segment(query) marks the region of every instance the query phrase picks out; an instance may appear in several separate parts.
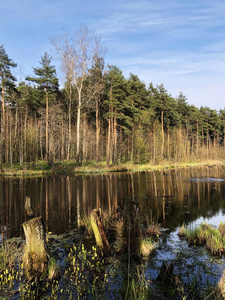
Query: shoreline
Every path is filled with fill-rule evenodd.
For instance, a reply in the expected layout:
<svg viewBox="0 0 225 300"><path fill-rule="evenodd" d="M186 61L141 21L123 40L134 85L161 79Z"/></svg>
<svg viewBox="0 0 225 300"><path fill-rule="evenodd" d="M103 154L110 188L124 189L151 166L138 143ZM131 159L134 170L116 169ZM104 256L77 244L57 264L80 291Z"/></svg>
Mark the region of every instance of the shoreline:
<svg viewBox="0 0 225 300"><path fill-rule="evenodd" d="M156 165L146 164L132 164L128 163L120 164L113 166L107 167L105 162L90 162L83 166L79 166L77 167L74 161L61 162L57 162L50 164L43 162L39 162L35 165L32 163L25 163L22 167L16 164L11 167L7 165L2 165L0 172L0 177L39 177L51 175L79 175L102 174L122 172L141 172L146 171L175 169L180 168L203 167L209 166L212 167L218 165L224 165L225 163L224 161L211 161L200 162L178 163L168 163L164 162L161 164Z"/></svg>

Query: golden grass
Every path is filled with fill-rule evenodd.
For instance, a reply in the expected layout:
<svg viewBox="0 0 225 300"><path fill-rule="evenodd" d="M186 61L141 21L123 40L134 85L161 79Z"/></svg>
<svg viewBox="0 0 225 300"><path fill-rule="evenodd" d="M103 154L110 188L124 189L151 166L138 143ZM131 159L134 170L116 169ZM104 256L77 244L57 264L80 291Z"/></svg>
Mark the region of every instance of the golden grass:
<svg viewBox="0 0 225 300"><path fill-rule="evenodd" d="M155 248L155 244L156 245L150 238L146 239L141 240L140 247L140 252L143 257L148 257Z"/></svg>
<svg viewBox="0 0 225 300"><path fill-rule="evenodd" d="M140 171L157 170L170 169L191 167L202 166L210 166L220 164L224 164L224 161L212 160L205 161L195 161L175 163L173 162L164 161L157 165L153 165L149 163L145 164L137 164L125 163L119 164L115 166L107 167L105 162L93 162L88 163L84 166L75 166L74 161L60 162L55 162L50 166L44 162L40 162L33 166L31 162L23 166L16 165L11 168L10 166L2 166L2 171L0 173L1 176L42 176L46 174L55 174L59 173L68 174L77 174L81 173L85 174L96 173L121 172L128 171Z"/></svg>

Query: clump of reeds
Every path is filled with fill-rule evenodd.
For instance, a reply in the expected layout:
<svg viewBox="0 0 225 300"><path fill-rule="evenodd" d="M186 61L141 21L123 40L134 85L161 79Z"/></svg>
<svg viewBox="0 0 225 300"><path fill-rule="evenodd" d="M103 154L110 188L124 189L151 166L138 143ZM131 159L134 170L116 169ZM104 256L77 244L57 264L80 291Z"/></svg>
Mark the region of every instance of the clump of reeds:
<svg viewBox="0 0 225 300"><path fill-rule="evenodd" d="M80 221L80 227L81 231L83 229L85 235L92 236L94 235L91 219L90 215L85 215L87 214L83 215ZM111 226L112 220L114 217L106 210L99 208L98 210L98 214L102 224L106 232Z"/></svg>
<svg viewBox="0 0 225 300"><path fill-rule="evenodd" d="M219 295L218 295L218 299L225 299L225 271L224 271L222 276L218 284L218 294L221 294ZM222 297L219 297L220 296Z"/></svg>
<svg viewBox="0 0 225 300"><path fill-rule="evenodd" d="M116 239L114 243L114 247L117 252L118 250L118 252L122 250L123 246L123 228L124 224L123 219L122 217L114 221L112 225L112 229L114 230Z"/></svg>
<svg viewBox="0 0 225 300"><path fill-rule="evenodd" d="M222 236L225 236L225 223L221 222L219 225L219 230Z"/></svg>
<svg viewBox="0 0 225 300"><path fill-rule="evenodd" d="M22 246L20 242L15 241L11 241L9 240L0 245L0 251L0 291L3 287L8 286L12 287L14 283L14 281L19 279L18 278L20 277L20 273L17 269L18 266L22 259L22 250L23 244Z"/></svg>
<svg viewBox="0 0 225 300"><path fill-rule="evenodd" d="M126 289L126 290L123 296L123 299L150 299L151 293L150 283L145 279L145 274L143 268L143 266L136 266L132 268L131 275L130 277L132 278L130 282L125 283L124 286Z"/></svg>
<svg viewBox="0 0 225 300"><path fill-rule="evenodd" d="M149 239L142 239L140 243L140 251L141 255L145 258L147 258L155 248L156 244L157 243L155 243L150 239L152 238L147 238Z"/></svg>
<svg viewBox="0 0 225 300"><path fill-rule="evenodd" d="M221 255L225 250L225 237L223 234L224 227L225 225L221 222L219 229L215 228L212 226L205 223L204 223L197 227L193 228L182 226L179 231L178 235L181 236L185 236L190 246L191 245L204 245L210 250L212 254L217 254Z"/></svg>
<svg viewBox="0 0 225 300"><path fill-rule="evenodd" d="M161 236L162 232L161 234L161 224L151 224L153 225L149 225L145 230L145 234L148 236L153 236L157 237Z"/></svg>
<svg viewBox="0 0 225 300"><path fill-rule="evenodd" d="M88 215L84 214L80 220L80 229L83 230L85 235L89 236L93 235L93 232L90 219Z"/></svg>
<svg viewBox="0 0 225 300"><path fill-rule="evenodd" d="M60 279L61 275L57 266L56 261L54 258L51 258L48 264L48 280L51 281L57 280Z"/></svg>
<svg viewBox="0 0 225 300"><path fill-rule="evenodd" d="M185 225L181 225L183 226L179 228L178 232L178 236L183 237L185 237L186 233L186 229L187 229Z"/></svg>
<svg viewBox="0 0 225 300"><path fill-rule="evenodd" d="M15 265L16 261L20 261L22 257L22 246L20 247L19 243L18 243L14 241L7 241L1 245L0 248L0 270L4 270L7 266L7 268L11 268Z"/></svg>
<svg viewBox="0 0 225 300"><path fill-rule="evenodd" d="M189 245L192 245L201 244L199 237L200 235L200 230L197 226L197 228L187 228L186 233L185 235L188 241Z"/></svg>

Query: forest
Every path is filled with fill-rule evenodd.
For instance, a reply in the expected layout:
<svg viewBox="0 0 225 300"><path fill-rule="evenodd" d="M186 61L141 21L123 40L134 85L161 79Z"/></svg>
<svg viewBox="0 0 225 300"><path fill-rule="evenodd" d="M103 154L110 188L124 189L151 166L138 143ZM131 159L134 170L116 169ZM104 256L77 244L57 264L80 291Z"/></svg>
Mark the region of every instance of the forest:
<svg viewBox="0 0 225 300"><path fill-rule="evenodd" d="M100 39L86 27L82 27L70 36L66 33L51 40L55 50L56 59L60 62L63 79L63 84L59 85L59 81L52 56L45 52L38 62L34 62L33 73L26 77L24 81L18 82L12 72L18 66L8 55L3 45L0 46L0 81L1 103L0 164L12 165L16 163L33 162L43 161L50 162L75 160L77 165L84 165L91 161L104 162L109 166L128 162L132 164L141 164L148 163L154 165L167 161L173 163L205 161L210 159L221 160L225 158L225 108L218 111L203 106L199 108L188 104L188 100L182 92L176 97L171 96L163 84L152 84L146 85L136 74L130 73L129 77L125 78L122 71L116 65L106 65L104 58L105 51Z"/></svg>

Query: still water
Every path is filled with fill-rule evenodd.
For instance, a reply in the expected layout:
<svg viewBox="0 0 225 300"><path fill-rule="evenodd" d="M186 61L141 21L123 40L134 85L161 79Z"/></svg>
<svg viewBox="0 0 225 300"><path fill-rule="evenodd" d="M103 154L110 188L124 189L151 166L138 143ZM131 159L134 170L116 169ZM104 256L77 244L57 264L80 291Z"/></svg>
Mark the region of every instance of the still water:
<svg viewBox="0 0 225 300"><path fill-rule="evenodd" d="M26 221L25 200L29 196L31 200L31 206L36 216L42 216L46 227L46 231L56 234L63 233L77 226L84 214L88 215L92 209L100 207L110 212L115 211L118 207L122 208L127 200L132 200L138 202L141 210L150 223L161 223L163 227L171 233L184 223L208 221L216 225L225 220L225 166L220 165L211 167L188 168L173 170L109 174L99 175L85 175L57 177L29 178L0 178L0 206L1 240L22 235L22 223Z"/></svg>

